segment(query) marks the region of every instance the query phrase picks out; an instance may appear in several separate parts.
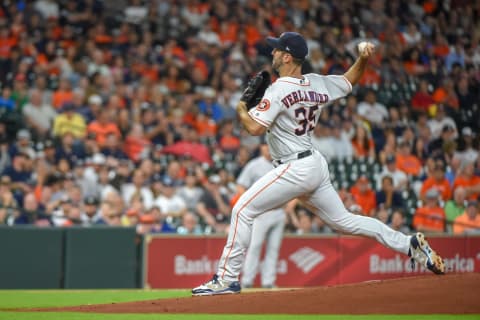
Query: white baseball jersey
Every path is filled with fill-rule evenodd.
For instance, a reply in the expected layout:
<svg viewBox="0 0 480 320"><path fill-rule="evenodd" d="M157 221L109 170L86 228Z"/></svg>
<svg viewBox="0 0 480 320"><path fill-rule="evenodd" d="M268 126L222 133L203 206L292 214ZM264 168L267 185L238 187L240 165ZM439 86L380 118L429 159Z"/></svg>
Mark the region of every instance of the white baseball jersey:
<svg viewBox="0 0 480 320"><path fill-rule="evenodd" d="M288 77L281 77L267 89L262 100L256 108L252 108L249 113L252 118L262 125L268 128L266 136L272 158L278 160L313 148L310 138L310 133L314 128L323 107L333 101L350 93L352 89L350 82L343 76L332 75L324 76L316 74L306 74L303 79Z"/></svg>

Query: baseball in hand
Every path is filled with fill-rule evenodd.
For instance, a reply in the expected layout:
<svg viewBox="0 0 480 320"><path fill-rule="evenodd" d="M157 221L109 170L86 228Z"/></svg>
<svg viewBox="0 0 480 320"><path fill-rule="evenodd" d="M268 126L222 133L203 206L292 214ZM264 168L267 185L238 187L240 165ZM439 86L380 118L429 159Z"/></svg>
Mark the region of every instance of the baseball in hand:
<svg viewBox="0 0 480 320"><path fill-rule="evenodd" d="M358 50L359 54L362 54L363 52L366 48L369 43L365 41L363 41L359 43L358 46Z"/></svg>

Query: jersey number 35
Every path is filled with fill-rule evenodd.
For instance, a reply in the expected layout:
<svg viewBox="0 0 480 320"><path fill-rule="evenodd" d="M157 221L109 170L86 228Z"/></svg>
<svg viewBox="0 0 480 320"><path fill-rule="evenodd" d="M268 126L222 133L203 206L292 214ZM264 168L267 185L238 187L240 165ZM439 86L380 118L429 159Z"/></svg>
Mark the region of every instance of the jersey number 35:
<svg viewBox="0 0 480 320"><path fill-rule="evenodd" d="M295 134L299 136L303 135L307 132L312 131L315 127L316 118L315 111L318 110L318 104L310 107L306 107L302 106L294 110L296 120L299 125L295 130Z"/></svg>

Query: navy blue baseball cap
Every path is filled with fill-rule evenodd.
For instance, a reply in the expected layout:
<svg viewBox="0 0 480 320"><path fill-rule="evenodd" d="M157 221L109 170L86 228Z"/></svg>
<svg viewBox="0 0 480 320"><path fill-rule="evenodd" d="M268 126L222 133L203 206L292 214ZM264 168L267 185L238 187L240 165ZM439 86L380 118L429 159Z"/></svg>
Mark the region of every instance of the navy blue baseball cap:
<svg viewBox="0 0 480 320"><path fill-rule="evenodd" d="M304 59L308 53L308 49L306 41L303 36L298 33L294 32L283 32L279 38L269 37L268 36L266 40L267 44L273 48L290 53L294 58L300 59Z"/></svg>

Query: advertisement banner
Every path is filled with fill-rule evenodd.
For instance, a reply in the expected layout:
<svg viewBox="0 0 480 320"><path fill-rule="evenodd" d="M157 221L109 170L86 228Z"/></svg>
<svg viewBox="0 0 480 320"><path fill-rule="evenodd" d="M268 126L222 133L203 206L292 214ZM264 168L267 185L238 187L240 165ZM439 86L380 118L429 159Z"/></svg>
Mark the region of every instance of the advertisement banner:
<svg viewBox="0 0 480 320"><path fill-rule="evenodd" d="M283 241L277 267L277 286L282 287L294 287L331 285L396 278L431 273L417 264L413 270L408 256L406 256L384 247L372 239L347 236L306 237L286 236ZM182 237L152 236L145 241L145 288L190 288L206 281L215 273L219 258L226 240L226 237ZM428 237L429 242L444 258L447 272L480 272L480 237Z"/></svg>

